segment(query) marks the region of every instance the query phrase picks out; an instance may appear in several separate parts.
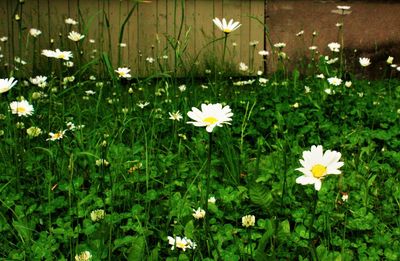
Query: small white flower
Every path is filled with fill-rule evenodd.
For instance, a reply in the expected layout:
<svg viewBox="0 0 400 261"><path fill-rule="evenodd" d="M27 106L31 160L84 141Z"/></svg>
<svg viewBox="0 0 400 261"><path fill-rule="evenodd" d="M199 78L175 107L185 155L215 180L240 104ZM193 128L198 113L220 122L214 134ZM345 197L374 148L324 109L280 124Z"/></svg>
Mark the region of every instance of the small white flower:
<svg viewBox="0 0 400 261"><path fill-rule="evenodd" d="M193 212L195 213L192 214L195 219L200 219L204 218L206 214L205 210L204 210L199 207L196 211L196 209L193 209Z"/></svg>
<svg viewBox="0 0 400 261"><path fill-rule="evenodd" d="M350 81L346 81L345 84L346 87L350 88L352 86L352 82Z"/></svg>
<svg viewBox="0 0 400 261"><path fill-rule="evenodd" d="M275 43L274 46L276 48L282 49L282 48L286 47L286 43L280 42L279 43Z"/></svg>
<svg viewBox="0 0 400 261"><path fill-rule="evenodd" d="M78 23L78 22L71 18L68 18L64 20L65 23L71 25L77 25Z"/></svg>
<svg viewBox="0 0 400 261"><path fill-rule="evenodd" d="M68 38L73 41L77 42L84 38L85 36L77 32L73 31L69 33Z"/></svg>
<svg viewBox="0 0 400 261"><path fill-rule="evenodd" d="M186 85L182 84L184 85L181 85L177 88L182 92L184 92L186 89Z"/></svg>
<svg viewBox="0 0 400 261"><path fill-rule="evenodd" d="M142 109L150 104L149 102L140 102L136 104L136 105Z"/></svg>
<svg viewBox="0 0 400 261"><path fill-rule="evenodd" d="M316 46L310 46L309 49L310 50L312 51L317 50L318 47Z"/></svg>
<svg viewBox="0 0 400 261"><path fill-rule="evenodd" d="M348 10L352 7L348 6L339 6L341 5L337 6L337 9L342 10Z"/></svg>
<svg viewBox="0 0 400 261"><path fill-rule="evenodd" d="M174 113L169 112L170 117L169 118L169 119L179 121L183 118L181 113L178 111L176 112L172 112Z"/></svg>
<svg viewBox="0 0 400 261"><path fill-rule="evenodd" d="M2 36L0 39L1 42L6 42L8 39L8 37L6 36Z"/></svg>
<svg viewBox="0 0 400 261"><path fill-rule="evenodd" d="M184 251L186 251L186 249L195 249L196 247L196 243L192 242L191 240L186 238L187 237L182 238L178 236L177 236L174 238L170 236L166 237L168 238L169 243L172 247L171 246L171 250L173 250L176 248L181 249Z"/></svg>
<svg viewBox="0 0 400 261"><path fill-rule="evenodd" d="M252 41L251 42L250 40L249 45L254 47L259 44L259 41L255 40Z"/></svg>
<svg viewBox="0 0 400 261"><path fill-rule="evenodd" d="M92 90L89 90L85 91L86 95L94 95L96 92Z"/></svg>
<svg viewBox="0 0 400 261"><path fill-rule="evenodd" d="M155 59L151 57L147 57L146 60L147 62L151 64L154 63Z"/></svg>
<svg viewBox="0 0 400 261"><path fill-rule="evenodd" d="M349 194L345 192L343 192L342 195L342 200L343 202L347 202L349 198Z"/></svg>
<svg viewBox="0 0 400 261"><path fill-rule="evenodd" d="M118 75L119 78L129 78L131 77L130 70L129 68L125 67L120 67L116 70L115 71Z"/></svg>
<svg viewBox="0 0 400 261"><path fill-rule="evenodd" d="M339 78L335 76L336 77L331 77L327 79L329 83L330 84L335 86L339 86L342 82L343 81Z"/></svg>
<svg viewBox="0 0 400 261"><path fill-rule="evenodd" d="M359 60L359 62L362 67L366 67L370 65L371 63L369 58L364 57L360 57Z"/></svg>
<svg viewBox="0 0 400 261"><path fill-rule="evenodd" d="M253 215L247 215L242 217L242 226L246 227L250 227L255 225L255 216Z"/></svg>
<svg viewBox="0 0 400 261"><path fill-rule="evenodd" d="M340 44L335 42L332 42L328 44L328 48L333 52L340 52L340 48L341 46Z"/></svg>
<svg viewBox="0 0 400 261"><path fill-rule="evenodd" d="M388 63L386 64L392 64L394 59L394 57L390 56L388 57L386 62Z"/></svg>
<svg viewBox="0 0 400 261"><path fill-rule="evenodd" d="M343 23L336 23L335 26L341 28L343 25Z"/></svg>
<svg viewBox="0 0 400 261"><path fill-rule="evenodd" d="M15 62L18 63L22 65L26 65L27 63L27 62L23 60L19 57L15 56L14 59Z"/></svg>
<svg viewBox="0 0 400 261"><path fill-rule="evenodd" d="M259 79L259 83L262 84L266 84L269 80L265 78L260 77Z"/></svg>
<svg viewBox="0 0 400 261"><path fill-rule="evenodd" d="M43 88L47 86L47 81L46 83L47 77L45 76L36 76L35 78L31 78L29 79L31 83L38 86L39 87Z"/></svg>
<svg viewBox="0 0 400 261"><path fill-rule="evenodd" d="M328 88L323 91L329 95L333 94L332 89Z"/></svg>
<svg viewBox="0 0 400 261"><path fill-rule="evenodd" d="M127 44L122 42L118 44L119 46L119 47L123 48L127 47Z"/></svg>
<svg viewBox="0 0 400 261"><path fill-rule="evenodd" d="M259 55L264 56L268 56L269 54L269 52L265 50L260 50L258 53Z"/></svg>
<svg viewBox="0 0 400 261"><path fill-rule="evenodd" d="M215 197L211 197L208 199L208 203L213 204L217 203L216 202L216 198Z"/></svg>
<svg viewBox="0 0 400 261"><path fill-rule="evenodd" d="M241 62L240 62L239 66L239 70L242 71L247 71L248 69L248 67L245 63Z"/></svg>
<svg viewBox="0 0 400 261"><path fill-rule="evenodd" d="M305 93L310 93L311 91L310 87L306 86L303 88L305 89Z"/></svg>
<svg viewBox="0 0 400 261"><path fill-rule="evenodd" d="M315 76L320 79L324 79L326 77L322 74L319 74Z"/></svg>
<svg viewBox="0 0 400 261"><path fill-rule="evenodd" d="M47 139L45 140L50 141L48 140L53 141L59 140L64 138L64 135L66 131L64 129L63 131L55 132L57 133L50 132L49 135L50 137Z"/></svg>
<svg viewBox="0 0 400 261"><path fill-rule="evenodd" d="M336 63L339 59L340 58L336 57L332 59L330 59L327 61L325 62L328 64L332 64Z"/></svg>
<svg viewBox="0 0 400 261"><path fill-rule="evenodd" d="M36 38L37 37L42 33L39 29L33 28L32 27L29 31L29 34L34 37Z"/></svg>
<svg viewBox="0 0 400 261"><path fill-rule="evenodd" d="M300 36L304 34L304 30L299 31L296 35L296 36Z"/></svg>

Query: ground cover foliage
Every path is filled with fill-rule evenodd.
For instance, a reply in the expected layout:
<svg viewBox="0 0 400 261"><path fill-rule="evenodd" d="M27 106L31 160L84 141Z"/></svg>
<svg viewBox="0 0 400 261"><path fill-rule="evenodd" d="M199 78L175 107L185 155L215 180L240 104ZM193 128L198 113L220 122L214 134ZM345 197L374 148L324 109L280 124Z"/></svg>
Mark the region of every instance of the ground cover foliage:
<svg viewBox="0 0 400 261"><path fill-rule="evenodd" d="M215 24L225 33L218 43L224 44L222 53L199 79L190 73L185 77L176 77L173 71L158 71L147 78L133 78L128 68L113 68L106 52L98 55L94 62L79 58L79 45L73 56L42 53L49 60L47 79L39 81L34 73L23 69L7 71L7 79L15 76L18 81L14 86L9 82L1 82L0 202L1 258L7 260L380 260L398 260L400 251L399 204L400 196L398 171L400 167L399 140L400 86L392 60L388 58L387 71L380 80L369 81L366 74L347 71L341 48L331 49L330 57L320 56L310 47L313 59L303 67L289 72L283 43L271 45L270 59L276 59L277 71L268 75L258 73L242 63L236 72L227 71L225 52L229 34L221 24ZM300 160L312 145L322 145L324 149L340 152L343 164L340 175L323 176L321 189L317 190L311 185L298 184ZM232 118L208 132L205 128L194 126L188 112L205 104L218 104L231 108ZM20 104L14 110L10 103L28 101L33 108ZM62 67L71 59L82 66ZM175 49L176 64L182 66L179 51ZM99 63L104 70L99 73L90 67ZM84 39L73 35L68 39L78 42ZM368 66L362 59L360 69ZM172 48L178 40L171 39Z"/></svg>

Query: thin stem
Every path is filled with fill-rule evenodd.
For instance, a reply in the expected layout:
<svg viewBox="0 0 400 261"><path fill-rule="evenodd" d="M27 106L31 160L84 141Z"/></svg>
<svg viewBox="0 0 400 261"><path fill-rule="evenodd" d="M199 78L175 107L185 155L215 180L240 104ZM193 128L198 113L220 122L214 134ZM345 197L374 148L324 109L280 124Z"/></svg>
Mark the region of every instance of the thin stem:
<svg viewBox="0 0 400 261"><path fill-rule="evenodd" d="M209 225L208 210L208 206L209 188L210 184L211 168L211 160L212 140L212 132L210 132L209 135L209 142L208 151L207 164L206 183L206 190L204 202L204 209L206 214L205 221L205 232L206 236L208 235Z"/></svg>
<svg viewBox="0 0 400 261"><path fill-rule="evenodd" d="M311 251L314 252L313 250L314 248L312 242L312 238L311 236L315 219L316 210L318 198L318 191L316 190L314 191L313 202L312 219L310 224L309 231L309 243ZM318 258L319 257L315 256L316 260L318 260Z"/></svg>
<svg viewBox="0 0 400 261"><path fill-rule="evenodd" d="M223 52L222 61L222 68L224 65L226 51L227 41L228 33L225 33L224 44Z"/></svg>

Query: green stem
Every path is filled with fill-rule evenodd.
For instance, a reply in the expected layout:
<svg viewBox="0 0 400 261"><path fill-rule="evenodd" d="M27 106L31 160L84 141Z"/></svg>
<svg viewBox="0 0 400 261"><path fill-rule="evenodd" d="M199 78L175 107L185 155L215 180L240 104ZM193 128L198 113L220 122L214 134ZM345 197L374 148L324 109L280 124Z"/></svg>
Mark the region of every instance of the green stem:
<svg viewBox="0 0 400 261"><path fill-rule="evenodd" d="M312 219L310 224L309 231L309 242L310 248L313 254L315 252L314 249L314 247L312 243L312 239L311 235L312 233L313 227L315 220L316 210L318 198L318 191L316 190L314 191L313 202ZM318 257L315 255L316 260L318 260Z"/></svg>
<svg viewBox="0 0 400 261"><path fill-rule="evenodd" d="M209 135L209 142L208 151L207 164L206 183L206 191L204 201L204 209L206 214L205 219L205 235L208 236L209 229L208 206L209 188L210 184L211 168L211 160L212 140L212 132L210 132Z"/></svg>
<svg viewBox="0 0 400 261"><path fill-rule="evenodd" d="M224 44L223 52L222 61L222 69L224 66L225 57L226 51L227 41L228 33L225 33Z"/></svg>

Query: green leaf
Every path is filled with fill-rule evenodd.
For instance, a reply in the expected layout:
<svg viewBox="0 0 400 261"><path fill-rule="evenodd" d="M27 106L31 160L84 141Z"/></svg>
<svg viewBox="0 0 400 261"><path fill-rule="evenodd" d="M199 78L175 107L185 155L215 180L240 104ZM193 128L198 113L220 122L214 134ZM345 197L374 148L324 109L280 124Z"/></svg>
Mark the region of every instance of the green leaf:
<svg viewBox="0 0 400 261"><path fill-rule="evenodd" d="M271 204L273 200L272 195L270 190L269 190L264 186L260 184L256 183L255 183L250 187L249 192L250 198L252 202L264 208L266 208Z"/></svg>
<svg viewBox="0 0 400 261"><path fill-rule="evenodd" d="M131 242L132 242L132 246L129 251L128 259L126 260L131 261L139 261L144 260L145 246L146 245L145 238L143 237L134 237Z"/></svg>

